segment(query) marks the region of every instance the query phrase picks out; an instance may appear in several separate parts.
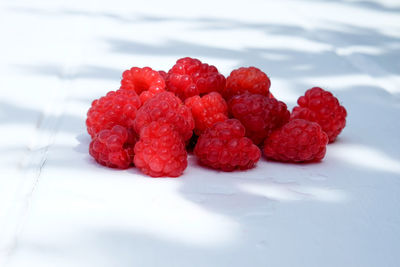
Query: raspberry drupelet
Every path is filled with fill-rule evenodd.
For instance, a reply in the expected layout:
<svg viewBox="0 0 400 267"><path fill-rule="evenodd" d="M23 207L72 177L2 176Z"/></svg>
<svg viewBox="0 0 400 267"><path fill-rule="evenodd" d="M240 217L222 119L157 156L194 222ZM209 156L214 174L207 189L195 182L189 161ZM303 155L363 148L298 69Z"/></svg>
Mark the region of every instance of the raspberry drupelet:
<svg viewBox="0 0 400 267"><path fill-rule="evenodd" d="M158 71L158 72L165 81L167 77L167 73L165 71L161 70Z"/></svg>
<svg viewBox="0 0 400 267"><path fill-rule="evenodd" d="M287 109L286 104L282 102L264 95L244 93L239 95L233 96L228 103L230 114L241 122L244 126L246 130L246 136L250 138L257 145L261 144L268 135L274 130L280 127L289 121L290 113Z"/></svg>
<svg viewBox="0 0 400 267"><path fill-rule="evenodd" d="M212 127L207 129L199 138L194 150L195 154L201 163L212 168L224 171L232 171L236 169L244 170L254 167L260 158L261 154L259 149L249 138L245 137L245 129L239 121L235 119L229 119L223 122L217 122Z"/></svg>
<svg viewBox="0 0 400 267"><path fill-rule="evenodd" d="M96 134L92 140L89 147L89 154L99 163L107 167L124 169L128 168L131 164L133 160L134 152L134 148L136 141L136 136L131 135L128 130L124 127L119 125L115 125L110 129L105 129Z"/></svg>
<svg viewBox="0 0 400 267"><path fill-rule="evenodd" d="M122 75L121 86L120 88L124 90L134 90L140 97L142 103L144 103L156 94L165 91L165 81L162 75L164 75L148 67L141 68L137 67L132 67L131 69L124 71Z"/></svg>
<svg viewBox="0 0 400 267"><path fill-rule="evenodd" d="M272 132L270 136L265 140L263 152L266 158L278 161L289 162L314 162L322 160L324 158L326 151L326 146L328 142L328 136L317 123L299 119L295 119L290 121L281 128Z"/></svg>
<svg viewBox="0 0 400 267"><path fill-rule="evenodd" d="M213 91L220 92L225 88L226 79L223 75L219 73L216 67L202 62L194 58L186 57L178 60L174 66L168 72L166 80L167 90L174 93L183 100L192 96L206 94Z"/></svg>
<svg viewBox="0 0 400 267"><path fill-rule="evenodd" d="M224 121L228 119L228 107L226 102L220 94L216 92L212 92L201 97L199 96L195 96L185 99L185 105L190 108L195 122L195 127L194 131L197 136L201 135L205 130L209 128L215 123Z"/></svg>
<svg viewBox="0 0 400 267"><path fill-rule="evenodd" d="M135 166L141 170L145 174L155 177L167 176L174 177L180 176L187 167L187 153L183 142L180 135L171 124L158 121L154 121L141 129L140 135L140 139L136 144L134 150L135 154L134 159Z"/></svg>
<svg viewBox="0 0 400 267"><path fill-rule="evenodd" d="M87 114L86 124L88 133L90 134L92 138L100 131L104 129L111 129L115 125L120 125L132 130L137 111L141 107L141 102L135 91L118 90L108 92L107 95L93 101L91 106Z"/></svg>

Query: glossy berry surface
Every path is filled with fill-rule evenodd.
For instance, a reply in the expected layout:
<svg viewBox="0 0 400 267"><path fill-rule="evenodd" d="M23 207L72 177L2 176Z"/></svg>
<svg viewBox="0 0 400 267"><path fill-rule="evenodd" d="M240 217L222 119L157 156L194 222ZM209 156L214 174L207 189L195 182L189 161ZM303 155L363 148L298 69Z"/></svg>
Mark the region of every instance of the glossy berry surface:
<svg viewBox="0 0 400 267"><path fill-rule="evenodd" d="M311 162L323 160L326 152L326 146L328 142L328 136L317 123L299 119L295 119L290 121L281 128L271 133L271 135L265 140L263 152L266 158L278 161L289 162Z"/></svg>
<svg viewBox="0 0 400 267"><path fill-rule="evenodd" d="M214 91L220 92L220 91L224 90L226 81L225 77L219 73L216 67L202 62L200 60L188 57L178 59L174 66L169 71L166 80L167 90L174 93L183 100L192 96L205 94Z"/></svg>
<svg viewBox="0 0 400 267"><path fill-rule="evenodd" d="M192 114L189 108L185 106L179 98L170 92L163 92L156 95L145 103L138 111L136 117L134 125L134 128L138 134L142 128L154 121L169 123L174 126L175 130L181 135L183 140L186 141L190 139L192 135L194 127L194 122Z"/></svg>
<svg viewBox="0 0 400 267"><path fill-rule="evenodd" d="M237 119L230 119L223 122L215 123L212 127L206 130L199 138L195 147L194 152L201 163L212 168L219 169L225 171L232 171L236 169L248 169L254 167L257 161L260 159L261 153L259 149L249 138L245 137L245 128Z"/></svg>
<svg viewBox="0 0 400 267"><path fill-rule="evenodd" d="M232 96L245 93L259 94L263 95L268 96L271 83L269 78L264 72L259 69L255 67L242 67L232 71L230 75L227 77L225 90L222 93L225 99L229 100Z"/></svg>
<svg viewBox="0 0 400 267"><path fill-rule="evenodd" d="M120 125L128 128L132 128L135 120L137 111L141 107L141 102L135 91L116 90L108 92L107 95L93 101L90 109L88 110L86 122L87 130L92 138L100 131L104 129L111 129L115 125Z"/></svg>
<svg viewBox="0 0 400 267"><path fill-rule="evenodd" d="M246 136L250 138L254 143L258 145L263 142L266 137L274 130L280 127L289 121L290 113L287 109L286 104L273 98L257 94L253 94L245 93L246 94L237 95L231 98L229 102L229 110L232 116L240 121L244 126L246 130Z"/></svg>
<svg viewBox="0 0 400 267"><path fill-rule="evenodd" d="M205 130L209 128L215 123L224 121L228 119L228 107L226 102L220 94L216 92L212 92L201 97L199 96L195 96L185 99L185 105L190 108L195 122L195 128L194 130L196 135L201 135Z"/></svg>
<svg viewBox="0 0 400 267"><path fill-rule="evenodd" d="M128 168L131 164L133 160L134 152L134 146L136 141L136 137L130 133L125 127L119 125L115 125L112 129L101 130L92 140L89 147L89 154L99 163L107 167L124 169Z"/></svg>
<svg viewBox="0 0 400 267"><path fill-rule="evenodd" d="M121 89L128 90L133 90L139 95L142 102L143 103L148 100L156 94L160 92L165 91L165 83L164 79L160 73L148 67L141 68L137 67L132 67L132 68L123 72L122 76L121 85Z"/></svg>
<svg viewBox="0 0 400 267"><path fill-rule="evenodd" d="M156 120L143 128L140 133L140 139L136 144L134 149L135 153L134 160L135 166L138 168L144 173L153 177L169 176L174 177L180 176L187 167L187 153L183 142L179 133L175 131L174 127L170 124L157 121Z"/></svg>
<svg viewBox="0 0 400 267"><path fill-rule="evenodd" d="M167 77L167 73L165 71L161 70L158 71L158 72L165 81Z"/></svg>
<svg viewBox="0 0 400 267"><path fill-rule="evenodd" d="M298 100L298 106L294 107L291 116L292 119L303 119L315 122L317 122L327 134L329 138L329 142L334 142L345 126L347 113L345 108L341 106L337 98L330 92L318 87L314 87L306 91L305 95L300 97Z"/></svg>

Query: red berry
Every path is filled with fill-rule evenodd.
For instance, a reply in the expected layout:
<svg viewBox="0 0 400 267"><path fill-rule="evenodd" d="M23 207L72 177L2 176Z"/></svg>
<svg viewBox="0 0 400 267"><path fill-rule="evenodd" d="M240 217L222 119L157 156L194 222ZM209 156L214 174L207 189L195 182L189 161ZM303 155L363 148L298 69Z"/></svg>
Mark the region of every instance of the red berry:
<svg viewBox="0 0 400 267"><path fill-rule="evenodd" d="M238 94L242 94L247 92L255 94L259 94L267 96L269 95L269 89L271 84L270 80L266 74L259 69L255 67L242 67L232 71L230 75L227 77L226 84L226 88L222 94L225 99L229 100L233 96Z"/></svg>
<svg viewBox="0 0 400 267"><path fill-rule="evenodd" d="M154 121L145 127L143 127L140 133L140 139L136 144L134 149L135 153L134 160L135 166L141 170L144 173L153 177L167 176L174 177L180 176L187 167L187 153L183 142L179 133L175 131L173 126L170 124L157 121Z"/></svg>
<svg viewBox="0 0 400 267"><path fill-rule="evenodd" d="M265 140L263 152L266 157L277 161L290 162L308 162L319 161L324 158L326 151L326 146L328 142L328 136L317 123L299 119L295 119L290 121L281 128L271 133L271 135Z"/></svg>
<svg viewBox="0 0 400 267"><path fill-rule="evenodd" d="M185 101L185 105L190 108L195 122L195 130L196 135L201 135L207 128L211 127L214 123L224 121L228 119L228 109L227 104L220 94L216 92L212 92L202 97L198 96L189 97Z"/></svg>
<svg viewBox="0 0 400 267"><path fill-rule="evenodd" d="M167 89L175 94L183 100L189 97L197 95L204 94L214 91L222 91L225 87L226 78L218 72L217 67L203 63L197 59L188 57L179 59L169 72L166 79Z"/></svg>
<svg viewBox="0 0 400 267"><path fill-rule="evenodd" d="M333 94L318 87L314 87L306 91L305 95L300 97L297 102L299 106L294 107L291 115L291 119L303 119L315 122L317 122L327 134L329 138L329 142L334 142L337 137L346 125L346 119L347 113L345 108L341 106L337 98Z"/></svg>
<svg viewBox="0 0 400 267"><path fill-rule="evenodd" d="M274 130L280 127L289 121L290 113L287 109L286 104L273 98L257 94L253 94L245 93L246 94L237 95L231 98L231 99L228 103L230 112L234 118L238 119L244 126L246 130L246 136L250 138L257 145L263 142L266 137Z"/></svg>
<svg viewBox="0 0 400 267"><path fill-rule="evenodd" d="M131 69L123 72L121 83L121 89L128 90L134 90L139 95L143 104L145 102L156 94L160 92L165 91L165 83L164 79L160 73L148 67L140 68L136 67L132 67Z"/></svg>
<svg viewBox="0 0 400 267"><path fill-rule="evenodd" d="M136 141L136 137L124 127L119 125L115 125L111 130L107 129L101 130L93 139L90 144L89 148L89 152L92 157L99 163L108 167L124 169L129 167L133 161L134 151L134 146Z"/></svg>
<svg viewBox="0 0 400 267"><path fill-rule="evenodd" d="M252 142L249 138L245 137L245 129L239 121L235 119L229 119L224 122L215 123L212 127L206 130L199 138L194 150L195 155L196 155L201 163L207 166L225 171L232 171L236 169L248 169L253 167L259 159L261 155L259 148L255 145Z"/></svg>
<svg viewBox="0 0 400 267"><path fill-rule="evenodd" d="M167 77L167 73L165 71L161 70L158 71L158 72L165 81Z"/></svg>
<svg viewBox="0 0 400 267"><path fill-rule="evenodd" d="M139 133L143 127L147 125L153 121L158 121L172 124L177 132L180 133L184 141L186 141L190 139L192 135L194 127L194 122L193 117L189 108L182 104L182 101L171 92L163 92L156 95L145 103L138 111L136 117L134 125L135 130Z"/></svg>
<svg viewBox="0 0 400 267"><path fill-rule="evenodd" d="M111 129L115 125L120 125L128 128L132 128L136 115L137 110L141 106L141 102L137 94L133 91L118 90L108 92L107 95L98 99L93 101L91 107L88 112L86 123L88 132L92 138L100 131L104 129Z"/></svg>

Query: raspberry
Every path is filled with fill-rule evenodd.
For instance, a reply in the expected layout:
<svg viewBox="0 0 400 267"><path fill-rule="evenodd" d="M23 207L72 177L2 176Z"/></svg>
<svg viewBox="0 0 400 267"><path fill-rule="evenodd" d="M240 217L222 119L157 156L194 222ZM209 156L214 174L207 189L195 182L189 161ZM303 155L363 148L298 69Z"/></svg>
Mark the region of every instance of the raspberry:
<svg viewBox="0 0 400 267"><path fill-rule="evenodd" d="M225 87L226 78L218 72L217 67L203 63L197 59L186 57L178 60L168 73L166 81L167 87L168 90L174 93L183 100L189 97L197 95L204 94L214 91L222 91Z"/></svg>
<svg viewBox="0 0 400 267"><path fill-rule="evenodd" d="M295 119L290 121L281 128L271 133L271 135L265 140L263 152L265 156L269 159L286 162L308 162L319 161L324 158L326 151L326 146L328 142L328 137L319 124L301 119Z"/></svg>
<svg viewBox="0 0 400 267"><path fill-rule="evenodd" d="M137 110L141 106L141 102L137 94L133 91L118 90L108 92L107 95L93 101L91 107L88 112L86 123L88 132L92 138L100 131L104 129L111 129L115 125L119 125L132 129Z"/></svg>
<svg viewBox="0 0 400 267"><path fill-rule="evenodd" d="M124 127L119 125L115 125L111 130L107 129L101 130L93 139L90 144L89 148L89 152L92 157L99 163L105 166L113 168L117 168L124 169L128 168L131 164L133 160L134 152L134 147L136 140L135 136L130 134L128 130Z"/></svg>
<svg viewBox="0 0 400 267"><path fill-rule="evenodd" d="M135 166L141 170L145 174L155 177L165 176L176 177L181 175L187 166L187 153L183 142L179 133L175 131L173 126L171 124L155 121L144 127L143 127L140 133L140 139L136 144L134 148L135 155L134 160Z"/></svg>
<svg viewBox="0 0 400 267"><path fill-rule="evenodd" d="M257 94L252 94L246 93L239 95L233 96L228 103L230 112L234 118L238 119L243 124L246 129L246 136L250 138L257 146L274 130L280 127L289 121L290 113L287 109L286 104L273 98Z"/></svg>
<svg viewBox="0 0 400 267"><path fill-rule="evenodd" d="M158 71L158 72L165 81L167 77L167 73L165 71L161 70Z"/></svg>
<svg viewBox="0 0 400 267"><path fill-rule="evenodd" d="M224 122L215 123L212 127L206 130L199 138L194 150L195 155L196 155L201 163L207 166L225 171L232 171L236 169L248 169L253 167L260 158L261 154L259 149L249 138L245 137L245 129L239 121L235 119L229 119Z"/></svg>
<svg viewBox="0 0 400 267"><path fill-rule="evenodd" d="M193 117L189 108L182 104L182 101L171 92L163 92L156 95L145 103L138 111L135 119L134 128L138 134L142 128L148 124L153 121L157 121L166 122L172 124L177 132L180 133L185 142L191 138L194 127L194 122Z"/></svg>
<svg viewBox="0 0 400 267"><path fill-rule="evenodd" d="M131 69L123 72L121 83L121 89L128 90L134 90L139 95L143 104L145 102L156 94L160 92L165 91L165 83L164 79L160 73L148 67L140 68L136 67L132 67Z"/></svg>
<svg viewBox="0 0 400 267"><path fill-rule="evenodd" d="M268 96L269 94L269 89L271 84L270 80L266 74L259 69L255 67L242 67L232 71L230 75L227 77L226 84L226 88L222 94L225 99L229 100L233 95L242 94L246 92Z"/></svg>
<svg viewBox="0 0 400 267"><path fill-rule="evenodd" d="M211 127L214 123L224 121L228 118L228 109L227 104L220 94L216 92L212 92L202 97L198 96L189 97L185 101L185 105L191 109L192 113L195 123L195 128L194 130L197 135L201 135L207 128Z"/></svg>
<svg viewBox="0 0 400 267"><path fill-rule="evenodd" d="M334 142L337 137L346 125L346 119L347 113L345 108L341 106L337 98L329 92L318 87L314 87L306 91L305 95L300 97L297 102L299 106L294 107L291 116L292 119L303 119L315 122L317 122L327 134L329 138L329 143Z"/></svg>

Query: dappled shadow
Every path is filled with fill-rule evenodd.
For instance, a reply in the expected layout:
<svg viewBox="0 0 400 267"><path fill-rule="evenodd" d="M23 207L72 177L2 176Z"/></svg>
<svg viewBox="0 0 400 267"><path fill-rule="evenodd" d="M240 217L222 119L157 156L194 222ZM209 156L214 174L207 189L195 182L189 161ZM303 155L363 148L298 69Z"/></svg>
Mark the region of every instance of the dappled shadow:
<svg viewBox="0 0 400 267"><path fill-rule="evenodd" d="M21 65L16 67L21 70L28 73L49 76L57 77L61 79L106 79L113 80L117 81L121 79L122 74L122 70L105 67L89 65L77 66L67 74L64 67L60 65L50 64L41 64L39 65Z"/></svg>
<svg viewBox="0 0 400 267"><path fill-rule="evenodd" d="M285 173L281 172L282 164L261 160L258 168L245 172L224 173L212 170L206 170L211 174L205 175L204 170L198 167L195 159L191 158L189 167L179 180L181 186L179 190L184 198L214 213L226 215L246 228L256 227L247 220L264 220L282 203L298 206L308 206L310 202L319 207L325 207L329 204L349 205L349 201L354 201L351 207L357 208L357 196L364 193L353 187L347 187L346 183L351 179L354 184L375 183L377 175L393 179L390 171L362 168L349 162L341 161L339 157L329 157L321 164L285 164ZM361 72L352 63L338 55L335 49L353 45L380 46L387 43L398 41L398 39L366 28L343 25L337 25L345 30L306 30L300 27L271 24L249 23L231 20L199 18L189 19L143 16L137 16L129 22L133 24L149 21L156 23L168 21L197 22L197 26L189 26L196 30L252 29L261 31L268 35L299 36L317 43L321 49L316 51L302 49L295 46L283 48L271 47L248 47L238 50L172 39L156 44L143 43L126 39L107 38L103 39L109 46L111 53L144 55L165 57L170 56L180 57L190 55L201 57L213 57L237 61L237 66L254 65L266 70L272 78L289 79L297 86L296 93L300 95L309 87L316 85L304 83L303 77L334 76L359 74ZM390 127L385 120L376 121L368 118L398 111L397 110L393 97L378 87L360 87L343 88L337 94L348 110L349 116L347 127L337 143L329 146L340 146L344 147L348 144L358 144L372 147L396 159L400 156L387 140L378 138L381 129ZM117 16L106 14L87 14L91 16L98 16L118 20ZM81 153L88 140L83 140L74 148ZM381 101L393 100L393 104L384 106ZM372 60L379 59L381 55L370 55ZM326 178L321 180L313 179L321 176ZM379 94L379 100L372 99ZM387 53L387 48L381 54ZM65 12L70 15L74 12ZM370 131L365 131L366 126Z"/></svg>
<svg viewBox="0 0 400 267"><path fill-rule="evenodd" d="M92 266L167 266L181 267L190 265L194 267L265 266L266 261L272 266L296 266L300 263L309 266L323 266L328 267L345 266L355 258L360 266L379 266L383 261L387 267L395 267L398 259L395 246L389 246L384 250L378 248L385 245L375 232L364 235L358 230L352 232L355 239L349 239L338 233L344 229L330 224L329 232L339 235L334 239L324 239L324 235L318 237L321 233L317 224L314 235L309 235L300 241L296 240L303 235L302 222L298 219L295 223L299 228L295 234L294 229L285 228L286 223L280 226L280 231L274 227L266 227L259 229L261 234L268 236L278 236L281 238L275 238L273 243L266 241L253 244L247 242L244 234L241 239L247 246L234 243L224 247L212 244L206 246L190 245L174 240L170 240L129 228L97 227L75 229L67 240L56 241L26 240L11 260L9 266L27 266L27 259L34 260L38 265L47 266L49 262L58 266L66 265L79 267ZM326 257L326 249L333 253L340 253L341 257ZM372 260L364 255L372 249L376 251ZM367 242L376 237L376 242ZM282 253L290 256L283 258ZM68 232L60 228L59 232ZM61 224L69 229L68 224ZM342 243L341 240L348 240ZM311 242L315 244L310 246Z"/></svg>
<svg viewBox="0 0 400 267"><path fill-rule="evenodd" d="M377 10L385 12L396 13L400 12L400 8L398 4L395 6L386 6L382 4L377 1L361 0L351 0L353 1L345 0L324 0L327 2L339 3L344 5L353 7L370 9L373 10ZM308 0L306 1L321 2L318 0Z"/></svg>
<svg viewBox="0 0 400 267"><path fill-rule="evenodd" d="M396 238L391 231L381 231L395 227L396 222L389 219L393 211L384 207L390 201L397 201L397 187L388 188L383 186L395 178L391 175L353 166L334 159L312 167L292 165L286 166L284 174L278 164L268 162L262 166L269 174L254 175L246 173L246 177L241 177L241 173L219 174L199 172L189 168L190 174L177 179L154 179L135 176L129 177L133 181L142 179L141 183L119 183L115 181L113 186L104 192L129 187L124 190L97 200L101 187L97 184L90 187L94 194L88 194L96 204L94 208L82 198L78 206L65 215L59 207L53 216L48 215L39 222L54 226L46 229L46 234L52 237L45 240L39 238L42 230L22 242L11 261L16 267L21 260L34 257L35 261L56 263L59 258L74 266L85 266L98 262L102 266L123 266L142 265L157 266L163 262L186 267L189 261L194 266L242 266L246 264L253 266L265 266L266 260L279 266L284 262L289 267L300 261L310 266L345 266L346 259L354 257L371 261L363 256L372 249L378 251L374 256L374 263L386 260L387 266L394 266L387 262L396 258L393 253L397 246L388 246L387 251L378 249L392 243L396 244ZM171 202L171 191L152 192L161 183L179 183L179 202ZM137 193L137 190L150 189L144 203L137 203L131 195ZM335 257L326 262L325 250L335 253L340 253L341 257ZM89 186L79 177L69 178L81 182L81 186ZM321 177L322 173L326 179L318 181L312 180L312 176ZM65 190L71 190L75 183L71 182ZM282 251L292 256L282 258ZM152 183L153 187L141 187ZM79 194L80 190L74 190L73 194ZM369 207L363 210L359 205ZM181 205L189 205L184 210ZM100 205L104 210L99 213Z"/></svg>
<svg viewBox="0 0 400 267"><path fill-rule="evenodd" d="M62 114L61 116L53 115L44 115L42 110L21 106L0 101L0 123L4 125L8 124L19 125L30 125L44 131L54 131L54 124L42 123L45 118L47 122L48 121L54 122L57 121L65 121L68 122L64 124L62 130L70 133L74 133L81 129L81 124L85 122L81 117L69 114Z"/></svg>
<svg viewBox="0 0 400 267"><path fill-rule="evenodd" d="M349 112L347 125L337 142L328 146L327 158L319 164L284 164L261 159L257 167L248 171L227 173L201 168L193 156L189 157L189 166L182 177L175 179L150 179L134 168L116 173L125 179L118 188L113 171L98 164L88 155L89 135L85 132L84 117L67 114L49 119L61 120L57 132L73 134L75 143L56 143L49 150L45 167L54 173L72 173L69 177L47 176L47 190L68 179L70 192L75 192L86 182L86 189L106 194L106 198L118 197L115 202L109 202L110 210L126 208L123 213L131 213L132 217L116 217L114 223L121 221L134 225L129 229L117 229L111 225L109 229L90 228L80 235L71 237L71 243L64 245L23 242L17 253L26 253L47 259L47 252L54 257L73 259L70 266L93 264L93 258L102 266L124 265L128 266L145 265L157 266L167 262L175 266L187 266L187 262L195 262L193 266L210 266L210 259L215 259L215 266L264 266L266 261L275 266L286 260L289 267L301 261L304 255L309 256L309 266L344 266L343 258L371 259L364 254L375 251L374 261L381 262L394 255L395 246L389 246L395 235L383 229L393 229L397 222L391 220L393 211L388 203L398 203L398 186L398 173L395 165L400 161L399 142L397 136L398 124L392 120L399 111L399 100L378 86L345 85L337 90L327 84L322 84L335 92ZM111 36L96 37L108 46L107 54L170 57L196 56L230 60L238 67L254 65L266 71L271 77L274 91L274 79L289 81L296 97L315 84L303 79L307 78L351 76L365 73L345 57L349 54L358 54L382 66L389 73L399 73L399 63L394 59L399 53L399 47L393 46L399 39L372 29L337 23L337 30L319 29L312 30L293 25L284 25L269 23L255 23L228 19L168 17L138 14L124 16L111 12L91 12L76 10L51 11L32 8L15 8L14 12L25 12L42 16L81 16L93 19L100 18L133 25L148 23L181 22L194 31L255 30L272 39L283 36L288 43L281 48L278 44L250 45L237 49L218 46L210 40L209 45L173 38L154 44ZM21 72L76 81L80 79L102 79L119 81L122 70L91 65L78 66L67 73L63 66L55 64L16 65ZM40 111L0 102L0 123L28 123L40 116ZM373 161L382 155L391 160L392 167L358 164L340 155L360 148L360 158L364 151L375 151L368 160ZM138 203L145 208L139 212L130 208L133 204L124 202L142 200L131 197L142 190L155 195L150 202ZM108 208L106 204L99 217L92 216L90 208L84 216L88 221L105 220L114 214L103 214ZM159 184L177 185L175 192L168 187L155 194L151 191ZM86 103L89 109L91 99L72 96L65 101ZM98 180L85 180L87 173L92 171L94 178L103 179L104 187L98 190ZM358 45L376 48L372 54L351 48ZM364 0L361 8L376 8L386 12L385 7L378 7ZM326 261L326 251L346 256ZM125 185L131 185L130 191L107 194L107 190L123 189ZM193 221L188 217L196 215L198 219L211 218L207 223ZM185 209L176 209L177 203L185 203ZM157 212L166 212L165 217L151 215ZM63 229L56 228L53 234L58 235ZM14 258L22 259L24 254L16 254ZM47 222L58 224L50 216ZM218 244L220 235L227 239ZM291 257L282 257L282 251L286 252Z"/></svg>
<svg viewBox="0 0 400 267"><path fill-rule="evenodd" d="M393 114L400 114L400 102L398 98L382 90L378 87L370 86L353 86L349 89L337 92L338 98L345 102L344 105L348 112L347 125L342 135L338 140L340 144L343 138L343 146L347 144L357 144L372 148L380 151L392 158L400 161L400 152L398 148L400 147L400 139L397 137L399 124L393 120Z"/></svg>
<svg viewBox="0 0 400 267"><path fill-rule="evenodd" d="M31 123L40 120L42 114L41 110L32 108L19 106L8 102L0 101L0 123L3 124L22 124Z"/></svg>
<svg viewBox="0 0 400 267"><path fill-rule="evenodd" d="M264 261L264 256L257 255L258 253L266 250L266 248L259 247L251 250L241 251L237 247L233 246L225 248L221 251L221 248L217 249L214 245L202 246L190 245L177 241L165 239L148 233L127 229L103 228L97 228L79 229L83 232L76 232L71 237L71 243L31 241L24 242L21 246L18 252L10 261L10 266L25 266L23 260L25 258L34 256L37 264L51 262L55 264L69 264L75 266L91 266L95 263L98 266L174 266L179 267L187 266L188 262L191 262L190 266L196 267L211 266L217 267L230 266L234 263L240 262L242 266L246 264L255 264L252 266L257 266ZM246 252L246 257L239 256ZM251 253L254 257L249 257ZM94 258L90 256L98 255ZM79 239L79 243L75 242Z"/></svg>
<svg viewBox="0 0 400 267"><path fill-rule="evenodd" d="M275 49L247 48L240 50L221 48L176 40L172 40L156 45L123 40L112 39L108 41L110 45L111 51L120 53L133 54L169 56L174 55L178 58L190 54L200 57L214 57L234 60L238 60L237 66L249 66L253 65L267 71L268 75L272 77L285 78L291 78L293 79L310 75L336 75L345 73L350 75L354 70L351 65L330 51L325 52L295 51L288 49Z"/></svg>
<svg viewBox="0 0 400 267"><path fill-rule="evenodd" d="M381 67L388 67L385 71L399 73L399 63L394 60L388 60L400 54L398 43L400 39L368 27L363 27L336 22L337 30L321 28L310 30L299 26L279 24L249 22L231 19L218 19L210 17L196 17L192 18L160 16L136 13L124 16L118 13L106 12L91 12L80 10L45 10L25 7L23 8L11 8L15 12L23 12L40 15L65 16L83 16L93 18L105 18L115 21L138 25L145 23L155 23L174 22L187 23L187 27L197 31L233 30L237 31L243 29L260 31L271 37L274 35L278 36L297 37L301 36L303 39L326 45L327 52L335 52L335 49L344 49L355 46L365 46L375 51L371 54L362 50L353 52L366 56L371 60L381 63ZM130 53L142 53L156 55L172 55L185 56L189 55L202 56L212 56L220 58L237 59L241 60L238 65L243 64L257 65L261 51L253 51L250 47L242 53L226 49L220 49L216 47L206 47L192 43L186 43L181 41L170 39L166 45L154 46L144 43L137 43L126 40L106 39L111 45L112 51ZM380 4L369 1L359 1L353 2L339 1L343 4L363 8L367 5L377 11L385 10L397 11L397 8L388 8ZM279 51L282 49L271 49L273 53L296 51L297 47L294 42L290 49ZM325 70L314 65L315 62L300 61L305 58L299 58L300 62L316 68L314 70ZM326 62L324 66L329 66L336 63ZM343 72L350 73L345 68ZM325 55L311 55L322 57ZM343 68L332 68L336 70ZM288 70L294 66L289 66Z"/></svg>

